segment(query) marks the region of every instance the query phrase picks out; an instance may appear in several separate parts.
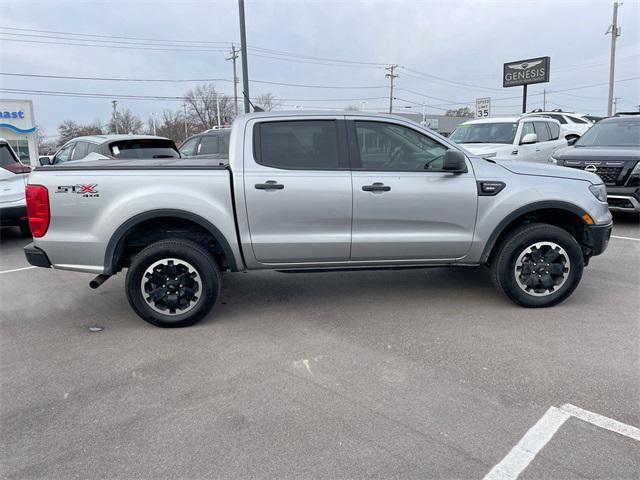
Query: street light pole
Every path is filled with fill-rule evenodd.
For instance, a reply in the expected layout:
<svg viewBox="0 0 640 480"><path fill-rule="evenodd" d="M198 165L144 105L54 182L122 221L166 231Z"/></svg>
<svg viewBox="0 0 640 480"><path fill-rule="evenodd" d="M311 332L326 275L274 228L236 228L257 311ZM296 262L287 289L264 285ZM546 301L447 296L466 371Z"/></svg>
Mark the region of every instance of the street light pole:
<svg viewBox="0 0 640 480"><path fill-rule="evenodd" d="M607 111L609 116L611 116L614 102L614 78L615 64L616 42L617 38L621 33L617 23L618 6L622 4L616 1L613 5L613 16L612 23L605 34L611 34L611 43L610 64L609 81L608 102Z"/></svg>
<svg viewBox="0 0 640 480"><path fill-rule="evenodd" d="M243 86L244 109L245 113L250 113L250 96L249 92L248 69L247 55L246 34L245 19L244 0L238 0L239 6L240 35L241 41L241 56L242 64Z"/></svg>

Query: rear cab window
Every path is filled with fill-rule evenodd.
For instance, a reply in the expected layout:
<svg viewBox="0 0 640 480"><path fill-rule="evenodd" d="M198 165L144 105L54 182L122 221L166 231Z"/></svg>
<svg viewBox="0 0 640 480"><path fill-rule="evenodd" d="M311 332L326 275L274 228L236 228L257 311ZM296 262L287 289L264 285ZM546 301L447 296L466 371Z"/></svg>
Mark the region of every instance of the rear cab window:
<svg viewBox="0 0 640 480"><path fill-rule="evenodd" d="M338 122L334 120L304 120L300 121L284 121L262 122L256 125L254 132L254 155L257 163L265 166L282 169L301 170L337 170L346 168L346 162L341 160Z"/></svg>
<svg viewBox="0 0 640 480"><path fill-rule="evenodd" d="M111 142L109 145L109 154L115 158L124 159L146 159L169 158L179 158L180 155L173 141L166 139L127 139Z"/></svg>

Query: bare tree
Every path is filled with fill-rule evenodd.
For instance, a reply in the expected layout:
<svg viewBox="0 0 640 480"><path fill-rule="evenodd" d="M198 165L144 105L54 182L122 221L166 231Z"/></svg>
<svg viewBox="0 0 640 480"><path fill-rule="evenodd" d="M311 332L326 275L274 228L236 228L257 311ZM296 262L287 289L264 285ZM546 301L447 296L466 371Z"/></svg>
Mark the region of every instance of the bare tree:
<svg viewBox="0 0 640 480"><path fill-rule="evenodd" d="M157 135L169 138L178 144L182 143L185 139L184 116L183 112L179 110L173 111L174 110L165 109L160 116L160 118L156 120L156 129ZM191 127L189 131L194 131ZM150 127L150 131L152 134L152 130Z"/></svg>
<svg viewBox="0 0 640 480"><path fill-rule="evenodd" d="M118 132L124 134L136 134L142 132L144 124L140 118L135 115L128 109L117 111L117 115L112 117L108 125L108 130L113 133Z"/></svg>
<svg viewBox="0 0 640 480"><path fill-rule="evenodd" d="M92 124L82 125L78 124L72 120L66 120L58 126L58 131L59 135L58 140L58 145L62 145L68 141L79 136L94 135L98 135L103 134L103 130L99 121L97 121Z"/></svg>
<svg viewBox="0 0 640 480"><path fill-rule="evenodd" d="M275 96L270 93L265 93L267 94L262 94L256 97L254 101L254 105L261 108L265 111L270 111L275 109L281 106L281 102Z"/></svg>
<svg viewBox="0 0 640 480"><path fill-rule="evenodd" d="M210 129L218 125L218 104L220 109L220 118L223 125L231 122L235 116L234 111L233 99L216 91L214 83L198 85L194 88L186 93L184 99L187 105L189 121L195 126L195 131L200 131Z"/></svg>
<svg viewBox="0 0 640 480"><path fill-rule="evenodd" d="M460 107L462 108L454 109L450 109L445 112L445 115L449 116L458 117L474 117L474 114L469 107Z"/></svg>

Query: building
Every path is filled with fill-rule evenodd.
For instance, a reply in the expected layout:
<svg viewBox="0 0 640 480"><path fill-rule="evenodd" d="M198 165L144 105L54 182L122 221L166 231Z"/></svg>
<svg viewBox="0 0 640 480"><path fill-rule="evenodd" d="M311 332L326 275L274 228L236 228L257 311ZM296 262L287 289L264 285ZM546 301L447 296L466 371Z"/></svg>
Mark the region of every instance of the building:
<svg viewBox="0 0 640 480"><path fill-rule="evenodd" d="M37 165L38 153L36 133L37 128L35 122L32 102L28 100L0 99L0 137L6 139L13 149L18 155L23 163L33 165Z"/></svg>
<svg viewBox="0 0 640 480"><path fill-rule="evenodd" d="M448 136L454 130L456 126L462 123L473 119L473 117L456 117L444 115L435 115L427 114L424 119L427 127L443 135ZM407 113L394 111L394 115L400 116L417 123L422 124L423 120L423 115L419 113Z"/></svg>

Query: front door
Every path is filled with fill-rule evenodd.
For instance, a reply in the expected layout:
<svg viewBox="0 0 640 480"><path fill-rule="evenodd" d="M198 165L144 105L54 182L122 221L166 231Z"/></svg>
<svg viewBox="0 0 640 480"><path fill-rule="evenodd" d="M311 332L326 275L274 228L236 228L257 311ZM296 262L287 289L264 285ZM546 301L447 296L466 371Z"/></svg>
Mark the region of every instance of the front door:
<svg viewBox="0 0 640 480"><path fill-rule="evenodd" d="M352 199L351 173L348 168L345 122L340 119L319 119L315 120L265 121L254 124L253 149L244 155L244 186L251 241L255 258L261 264L280 264L348 261L351 241Z"/></svg>
<svg viewBox="0 0 640 480"><path fill-rule="evenodd" d="M349 122L350 143L353 166L353 221L351 259L359 261L424 260L446 260L464 257L470 247L473 238L478 200L476 182L469 163L467 173L451 173L442 170L443 156L449 147L424 133L404 125L386 122L353 120Z"/></svg>

